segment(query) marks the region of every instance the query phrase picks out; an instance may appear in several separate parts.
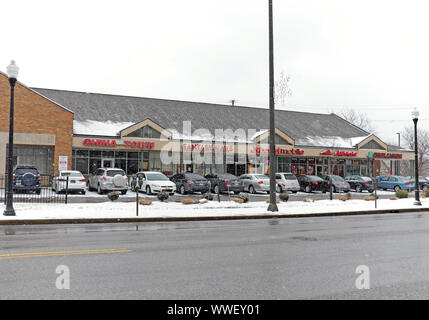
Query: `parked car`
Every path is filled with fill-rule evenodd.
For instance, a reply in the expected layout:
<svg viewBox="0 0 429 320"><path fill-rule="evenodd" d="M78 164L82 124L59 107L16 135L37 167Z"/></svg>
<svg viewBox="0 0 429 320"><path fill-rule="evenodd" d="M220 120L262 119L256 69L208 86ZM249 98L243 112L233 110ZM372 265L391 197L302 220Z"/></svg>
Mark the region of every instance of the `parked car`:
<svg viewBox="0 0 429 320"><path fill-rule="evenodd" d="M326 181L320 177L312 175L297 175L297 179L300 185L300 190L310 193L314 191L321 191L325 193L329 190L329 186L327 182L328 181Z"/></svg>
<svg viewBox="0 0 429 320"><path fill-rule="evenodd" d="M396 191L403 189L404 190L408 190L413 191L414 189L414 181L409 178L410 177L394 176L380 176L376 179L378 179L378 188L381 189L385 190L392 189Z"/></svg>
<svg viewBox="0 0 429 320"><path fill-rule="evenodd" d="M106 191L119 191L123 194L127 194L128 186L127 177L123 169L117 168L98 168L90 174L88 181L88 190L91 191L97 190L98 194L102 194Z"/></svg>
<svg viewBox="0 0 429 320"><path fill-rule="evenodd" d="M35 166L27 165L16 165L13 171L13 191L21 191L26 192L33 191L37 194L41 194L41 177L38 170Z"/></svg>
<svg viewBox="0 0 429 320"><path fill-rule="evenodd" d="M174 194L176 190L176 186L174 182L170 181L167 176L160 172L138 172L137 174L133 175L131 179L130 186L132 191L137 191L137 189L145 191L148 195L159 192L163 191L167 192L171 195L175 195Z"/></svg>
<svg viewBox="0 0 429 320"><path fill-rule="evenodd" d="M429 180L425 178L419 178L419 187L420 189L418 190L424 190L429 188Z"/></svg>
<svg viewBox="0 0 429 320"><path fill-rule="evenodd" d="M349 192L351 188L350 184L344 180L341 176L335 175L322 175L321 178L323 178L326 182L327 180L328 188L332 180L333 193L334 192Z"/></svg>
<svg viewBox="0 0 429 320"><path fill-rule="evenodd" d="M225 192L232 191L236 194L245 191L242 183L238 177L234 175L227 173L221 174L208 174L204 177L210 181L211 191L215 193L221 193Z"/></svg>
<svg viewBox="0 0 429 320"><path fill-rule="evenodd" d="M254 194L257 192L264 192L269 193L270 191L270 180L269 176L261 174L244 174L239 177L239 178L243 185L244 189L244 191L248 191L250 193Z"/></svg>
<svg viewBox="0 0 429 320"><path fill-rule="evenodd" d="M300 185L295 175L291 173L277 173L276 176L276 181L277 187L276 185L276 190L279 194L285 191L292 191L293 193L297 193L300 189Z"/></svg>
<svg viewBox="0 0 429 320"><path fill-rule="evenodd" d="M52 184L52 190L56 192L57 194L61 192L65 192L67 187L69 193L75 192L79 192L85 195L86 191L86 180L84 176L83 176L81 172L77 171L63 170L65 171L61 171L53 177ZM68 183L66 182L68 177Z"/></svg>
<svg viewBox="0 0 429 320"><path fill-rule="evenodd" d="M210 185L208 180L202 176L198 174L194 173L180 173L182 174L177 174L171 177L170 180L175 183L176 187L176 191L182 194L198 192L205 193L210 190Z"/></svg>
<svg viewBox="0 0 429 320"><path fill-rule="evenodd" d="M363 190L367 190L371 194L374 190L374 185L372 179L372 178L364 176L354 175L350 175L352 176L347 176L345 179L349 184L351 188L357 192L362 192Z"/></svg>

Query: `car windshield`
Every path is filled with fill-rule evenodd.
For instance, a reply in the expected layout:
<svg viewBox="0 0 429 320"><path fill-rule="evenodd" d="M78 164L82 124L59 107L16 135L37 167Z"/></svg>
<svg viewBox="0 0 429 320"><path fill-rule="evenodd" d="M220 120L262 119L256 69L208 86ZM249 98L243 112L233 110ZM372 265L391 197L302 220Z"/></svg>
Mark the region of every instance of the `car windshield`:
<svg viewBox="0 0 429 320"><path fill-rule="evenodd" d="M317 176L311 175L306 176L311 180L316 181L324 181L323 179Z"/></svg>
<svg viewBox="0 0 429 320"><path fill-rule="evenodd" d="M75 178L79 177L79 178L84 176L79 172L63 172L62 171L61 176L68 177L66 176L73 177L77 177Z"/></svg>
<svg viewBox="0 0 429 320"><path fill-rule="evenodd" d="M169 181L169 180L164 174L160 173L148 173L147 175L146 173L147 180L152 181Z"/></svg>
<svg viewBox="0 0 429 320"><path fill-rule="evenodd" d="M26 173L33 173L31 174L37 175L38 173L37 169L33 168L16 168L15 173L16 171L16 174L20 175L24 175Z"/></svg>
<svg viewBox="0 0 429 320"><path fill-rule="evenodd" d="M257 179L270 179L269 176L265 175L255 175L253 176Z"/></svg>
<svg viewBox="0 0 429 320"><path fill-rule="evenodd" d="M292 174L284 174L285 181L286 180L296 180L296 176Z"/></svg>
<svg viewBox="0 0 429 320"><path fill-rule="evenodd" d="M360 177L360 180L367 181L369 182L373 180L369 177Z"/></svg>
<svg viewBox="0 0 429 320"><path fill-rule="evenodd" d="M220 177L218 178L223 179L228 179L230 180L237 179L237 177L231 174L222 174L218 176Z"/></svg>
<svg viewBox="0 0 429 320"><path fill-rule="evenodd" d="M202 176L197 174L191 174L189 173L185 175L186 180L187 179L194 180L204 180L206 179Z"/></svg>
<svg viewBox="0 0 429 320"><path fill-rule="evenodd" d="M337 182L342 182L343 180L343 178L339 176L335 175L334 176L333 174L332 179Z"/></svg>
<svg viewBox="0 0 429 320"><path fill-rule="evenodd" d="M122 170L107 170L106 175L110 177L114 177L116 175L120 175L125 176L125 172Z"/></svg>

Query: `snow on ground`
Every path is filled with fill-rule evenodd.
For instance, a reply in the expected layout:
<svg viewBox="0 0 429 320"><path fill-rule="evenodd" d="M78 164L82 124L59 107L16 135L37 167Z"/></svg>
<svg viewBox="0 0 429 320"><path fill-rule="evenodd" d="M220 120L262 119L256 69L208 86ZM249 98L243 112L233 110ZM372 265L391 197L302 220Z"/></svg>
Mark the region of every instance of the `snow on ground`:
<svg viewBox="0 0 429 320"><path fill-rule="evenodd" d="M102 203L62 204L37 204L15 203L16 216L12 217L0 215L0 222L9 219L66 219L89 218L129 218L136 217L136 205L133 201L128 203L120 202L104 202ZM267 209L268 204L264 201L241 204L230 201L217 202L213 201L204 204L184 205L179 202L171 202L163 203L158 201L149 206L139 205L139 217L145 218L190 217L231 216L247 216L265 214L272 214ZM320 200L311 202L298 201L288 202L282 202L278 204L279 211L277 215L340 212L350 212L375 210L374 201L356 200L349 200L345 202L338 200ZM392 209L415 208L413 198L397 200L381 199L377 201L377 209ZM422 207L429 208L429 199L422 199ZM1 203L0 212L4 212L5 206Z"/></svg>

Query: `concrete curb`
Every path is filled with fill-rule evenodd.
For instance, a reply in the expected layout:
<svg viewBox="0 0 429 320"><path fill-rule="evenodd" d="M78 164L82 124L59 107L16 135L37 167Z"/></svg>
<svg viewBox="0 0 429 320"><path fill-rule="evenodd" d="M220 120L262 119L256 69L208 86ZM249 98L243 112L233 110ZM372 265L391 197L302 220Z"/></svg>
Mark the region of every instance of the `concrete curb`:
<svg viewBox="0 0 429 320"><path fill-rule="evenodd" d="M237 220L260 219L287 218L323 217L334 216L348 216L374 214L406 213L421 212L429 211L429 208L409 208L405 209L378 209L365 211L345 212L329 212L321 213L299 214L260 214L245 216L219 216L197 217L168 217L164 218L160 217L146 218L142 217L128 218L91 218L69 219L44 219L10 220L0 220L0 225L35 225L58 224L81 224L104 223L124 223L147 222L167 222L190 221L203 221L226 220Z"/></svg>

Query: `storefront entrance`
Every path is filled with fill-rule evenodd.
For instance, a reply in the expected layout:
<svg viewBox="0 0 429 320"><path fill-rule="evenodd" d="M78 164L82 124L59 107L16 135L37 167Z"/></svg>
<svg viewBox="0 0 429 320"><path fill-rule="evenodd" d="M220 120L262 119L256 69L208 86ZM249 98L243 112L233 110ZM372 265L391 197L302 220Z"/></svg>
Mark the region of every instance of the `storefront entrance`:
<svg viewBox="0 0 429 320"><path fill-rule="evenodd" d="M110 158L106 158L102 159L102 167L107 168L114 168L115 166L114 167L115 162L114 159Z"/></svg>

